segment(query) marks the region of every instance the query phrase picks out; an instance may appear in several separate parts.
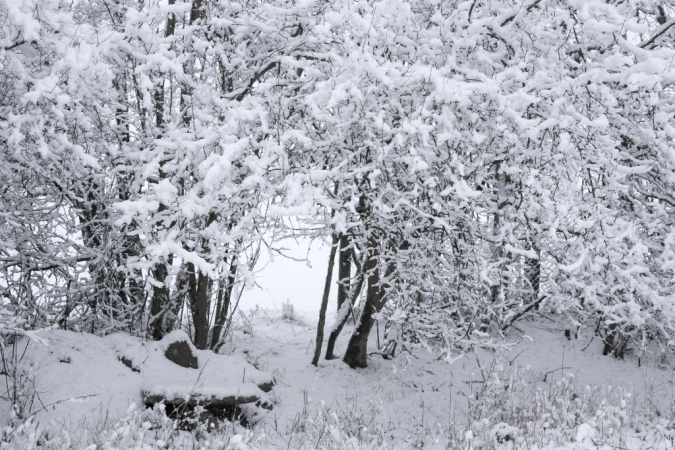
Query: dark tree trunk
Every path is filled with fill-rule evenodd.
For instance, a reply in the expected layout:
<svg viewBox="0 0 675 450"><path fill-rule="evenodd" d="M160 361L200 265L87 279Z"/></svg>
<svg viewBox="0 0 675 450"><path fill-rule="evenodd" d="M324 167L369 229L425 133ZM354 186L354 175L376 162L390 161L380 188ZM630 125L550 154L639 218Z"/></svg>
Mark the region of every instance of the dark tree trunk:
<svg viewBox="0 0 675 450"><path fill-rule="evenodd" d="M150 311L150 320L148 325L150 329L153 339L160 340L166 333L165 318L164 316L170 305L171 298L168 278L169 274L168 269L173 263L173 255L169 254L168 261L159 261L152 270L152 275L156 282L152 286L152 297ZM158 211L160 213L168 208L164 204L160 204Z"/></svg>
<svg viewBox="0 0 675 450"><path fill-rule="evenodd" d="M343 303L342 308L338 310L338 315L337 319L338 322L331 332L327 343L327 347L325 355L326 360L335 359L334 352L336 341L349 318L349 313L360 294L364 283L365 277L362 271L358 271L358 281L348 300L349 304Z"/></svg>
<svg viewBox="0 0 675 450"><path fill-rule="evenodd" d="M368 276L366 298L360 318L356 328L350 339L343 361L352 368L362 368L367 367L367 344L370 331L374 322L373 315L383 306L381 302L384 294L384 290L380 278L380 272L378 268L378 261L379 253L376 242L370 241L368 248L368 256L363 268L364 276Z"/></svg>
<svg viewBox="0 0 675 450"><path fill-rule="evenodd" d="M373 274L369 277L366 298L358 324L350 339L343 361L352 368L363 368L367 367L367 346L369 334L374 323L373 315L377 312L377 305L380 294L379 277L379 270L376 269Z"/></svg>
<svg viewBox="0 0 675 450"><path fill-rule="evenodd" d="M352 368L363 368L367 367L367 346L369 334L374 323L373 315L376 311L371 302L366 301L358 325L354 333L350 339L343 361Z"/></svg>
<svg viewBox="0 0 675 450"><path fill-rule="evenodd" d="M211 283L211 279L207 274L200 273L198 277L196 294L195 299L193 322L195 332L194 339L194 344L198 349L203 350L207 348L209 327L209 308L210 304L209 297Z"/></svg>
<svg viewBox="0 0 675 450"><path fill-rule="evenodd" d="M91 333L95 332L99 309L105 310L106 306L110 308L108 290L106 284L106 264L110 262L106 260L105 249L103 243L103 236L101 224L106 222L106 217L105 207L97 197L100 192L100 184L91 176L84 180L79 197L87 200L73 202L75 207L79 210L78 214L81 227L82 240L85 247L91 251L94 256L88 263L88 270L94 281L87 303L92 311Z"/></svg>
<svg viewBox="0 0 675 450"><path fill-rule="evenodd" d="M320 358L323 339L326 312L332 279L332 275L336 256L339 238L337 234L333 234L332 243L327 272L325 282L322 303L321 303L319 320L317 330L315 352L311 363L316 366Z"/></svg>
<svg viewBox="0 0 675 450"><path fill-rule="evenodd" d="M617 324L612 324L607 327L606 331L605 339L604 337L603 355L609 355L615 348L615 341Z"/></svg>
<svg viewBox="0 0 675 450"><path fill-rule="evenodd" d="M151 302L150 313L151 317L149 325L152 337L156 340L160 340L166 333L164 315L170 303L170 292L167 279L168 275L167 263L163 262L159 262L152 270L152 275L158 283L153 285L153 293ZM155 87L154 99L155 117L155 124L159 134L161 136L164 125L164 109L165 105L164 84L164 78ZM165 38L173 35L175 31L175 16L172 12L167 19L165 30ZM164 162L160 163L159 176L161 180L167 177L163 169ZM158 215L169 208L164 204L160 204L158 210ZM174 4L176 0L169 0L170 5ZM170 260L168 265L171 265L172 257L168 256Z"/></svg>
<svg viewBox="0 0 675 450"><path fill-rule="evenodd" d="M232 294L234 287L237 269L237 261L236 256L233 256L230 264L228 276L224 286L220 286L218 296L213 334L210 346L212 350L217 351L221 339L222 339L221 335L226 322L230 306Z"/></svg>
<svg viewBox="0 0 675 450"><path fill-rule="evenodd" d="M158 285L153 284L153 293L151 302L149 327L153 340L159 340L163 338L165 334L164 325L164 309L168 304L170 300L169 295L169 290L167 284L167 269L165 264L159 262L152 271L152 275Z"/></svg>
<svg viewBox="0 0 675 450"><path fill-rule="evenodd" d="M369 334L375 321L374 314L380 312L386 301L387 280L391 277L396 269L396 265L393 261L387 264L383 277L378 266L380 254L379 239L371 236L368 243L368 256L362 268L364 275L368 277L366 299L357 327L351 337L343 359L351 368L362 368L367 367L367 346ZM398 246L390 240L389 245L394 252L409 250L410 242L404 239Z"/></svg>
<svg viewBox="0 0 675 450"><path fill-rule="evenodd" d="M187 296L189 288L189 280L186 263L183 263L176 277L175 284L175 288L171 296L170 303L167 310L164 314L163 318L164 322L163 330L165 334L167 334L174 330L180 321L181 308Z"/></svg>
<svg viewBox="0 0 675 450"><path fill-rule="evenodd" d="M202 8L202 0L194 0L191 6L190 21L190 25L194 24L198 19L203 19L205 16L205 12Z"/></svg>

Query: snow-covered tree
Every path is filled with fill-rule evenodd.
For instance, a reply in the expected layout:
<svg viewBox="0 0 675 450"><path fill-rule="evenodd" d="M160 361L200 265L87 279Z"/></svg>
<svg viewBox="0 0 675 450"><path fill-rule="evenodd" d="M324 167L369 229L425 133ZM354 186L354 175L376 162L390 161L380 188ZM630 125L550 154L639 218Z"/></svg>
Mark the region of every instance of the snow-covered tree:
<svg viewBox="0 0 675 450"><path fill-rule="evenodd" d="M369 332L377 317L391 321L390 344L437 346L448 353L467 343L482 344L538 310L567 314L572 324L593 326L615 356L653 339L668 347L673 335L673 142L673 6L668 2L604 2L597 0L338 1L328 2L191 0L80 2L5 1L0 4L0 218L0 290L4 307L25 326L56 324L102 333L123 329L158 339L177 326L191 329L198 348L216 348L222 343L241 287L254 282L254 265L265 237L288 233L285 218L301 217L315 235L331 239L339 256L340 311L329 338L327 357L333 357L335 340L361 291L360 317L343 360L353 367L365 367Z"/></svg>

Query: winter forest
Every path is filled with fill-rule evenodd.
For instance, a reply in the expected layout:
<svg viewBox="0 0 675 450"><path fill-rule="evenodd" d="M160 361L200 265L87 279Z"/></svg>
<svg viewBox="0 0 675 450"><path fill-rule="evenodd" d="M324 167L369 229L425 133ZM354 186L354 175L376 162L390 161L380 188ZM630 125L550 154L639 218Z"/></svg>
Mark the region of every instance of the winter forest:
<svg viewBox="0 0 675 450"><path fill-rule="evenodd" d="M675 1L657 0L0 0L0 405L1 449L309 448L588 449L665 449L675 445L674 343L675 338ZM288 241L323 244L319 274L312 312L304 316L288 301L278 310L263 310L247 300L262 269L261 258L289 264ZM187 365L165 359L179 346L187 352ZM620 388L612 374L621 372L628 383Z"/></svg>

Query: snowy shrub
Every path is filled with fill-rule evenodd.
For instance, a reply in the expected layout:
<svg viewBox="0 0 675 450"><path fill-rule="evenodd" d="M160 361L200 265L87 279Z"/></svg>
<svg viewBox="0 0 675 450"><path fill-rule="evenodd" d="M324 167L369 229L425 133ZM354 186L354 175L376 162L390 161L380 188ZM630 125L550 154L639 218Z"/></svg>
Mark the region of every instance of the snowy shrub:
<svg viewBox="0 0 675 450"><path fill-rule="evenodd" d="M637 419L637 413L629 407L631 395L619 389L586 386L579 390L575 384L573 375L568 374L547 389L537 388L533 372L516 367L511 368L495 359L483 373L484 381L476 392L472 393L469 405L469 422L466 430L456 429L448 431L449 442L463 443L475 449L542 448L549 445L561 445L587 438L592 434L594 443L625 447L630 418Z"/></svg>
<svg viewBox="0 0 675 450"><path fill-rule="evenodd" d="M289 302L291 301L287 299L282 305L281 310L282 308L282 318L287 321L291 321L291 322L296 320L294 306Z"/></svg>
<svg viewBox="0 0 675 450"><path fill-rule="evenodd" d="M422 427L397 440L391 441L391 432L395 431L386 417L387 402L371 401L365 408L358 408L353 404L327 406L324 402L314 405L305 400L303 409L292 421L285 435L276 437L284 441L278 445L294 448L340 449L437 448L475 450L518 450L587 448L637 448L627 445L629 434L635 439L637 423L641 427L637 435L645 442L654 443L655 449L668 448L675 440L673 419L643 420L641 410L632 407L631 396L620 389L605 387L576 386L572 374L565 375L560 380L541 387L539 374L495 360L484 371L485 382L472 392L466 421L452 419L446 426L440 425Z"/></svg>
<svg viewBox="0 0 675 450"><path fill-rule="evenodd" d="M299 316L292 303L287 299L281 306L282 320L293 323L304 324L303 320Z"/></svg>
<svg viewBox="0 0 675 450"><path fill-rule="evenodd" d="M337 403L329 408L323 401L315 406L310 404L305 393L303 410L294 418L288 432L283 438L291 447L299 448L341 449L345 448L364 449L372 449L389 448L385 442L384 435L384 424L378 420L382 405L376 401L371 401L365 409L358 408L354 402L347 401L344 406Z"/></svg>
<svg viewBox="0 0 675 450"><path fill-rule="evenodd" d="M577 389L570 374L545 389L533 388L533 372L494 363L486 372L485 381L473 394L467 424L452 420L447 426L430 427L405 437L402 441L390 441L391 423L383 419L386 403L379 398L357 408L356 401L327 406L324 402L312 405L305 394L304 409L292 419L285 431L262 425L252 431L233 423L225 422L214 427L206 421L194 420L190 429L168 418L161 404L150 411L131 406L124 417L111 424L102 421L72 430L53 424L44 427L29 419L14 428L5 428L0 445L1 450L95 450L216 449L249 450L283 448L306 449L373 449L439 448L471 450L520 450L584 448L637 448L627 445L628 431L654 449L670 449L675 442L673 415L647 421L631 406L630 397L619 390L586 387Z"/></svg>
<svg viewBox="0 0 675 450"><path fill-rule="evenodd" d="M82 449L93 450L132 450L178 449L203 450L213 449L226 450L244 450L257 448L264 435L249 431L236 424L225 422L214 428L207 422L197 422L191 431L180 430L177 422L167 417L163 405L158 405L152 410L139 409L136 405L131 405L125 416L111 425L92 429L83 426L76 430L68 430L55 424L51 424L45 427L30 420L10 431L6 430L0 446L3 450L78 450Z"/></svg>
<svg viewBox="0 0 675 450"><path fill-rule="evenodd" d="M248 334L252 336L255 335L255 329L253 323L254 318L257 314L259 310L257 307L256 309L250 310L247 314L243 309L238 310L240 320L237 324L244 334Z"/></svg>
<svg viewBox="0 0 675 450"><path fill-rule="evenodd" d="M0 395L0 399L10 405L9 427L16 426L29 418L34 412L34 407L36 403L36 384L32 366L26 359L26 349L30 340L20 341L16 335L9 339L7 347L4 342L0 342L0 375L4 375L5 379Z"/></svg>

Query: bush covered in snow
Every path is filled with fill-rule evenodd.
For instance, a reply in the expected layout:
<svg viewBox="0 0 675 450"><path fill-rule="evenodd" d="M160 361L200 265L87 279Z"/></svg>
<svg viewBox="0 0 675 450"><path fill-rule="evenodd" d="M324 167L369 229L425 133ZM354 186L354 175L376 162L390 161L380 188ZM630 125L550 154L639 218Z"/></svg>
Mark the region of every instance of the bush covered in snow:
<svg viewBox="0 0 675 450"><path fill-rule="evenodd" d="M371 402L364 408L329 408L322 402L312 407L308 403L284 432L274 431L270 425L249 430L235 423L222 423L215 427L207 422L194 421L188 432L184 423L168 419L161 404L145 411L133 404L123 417L111 424L103 421L72 429L59 428L56 422L45 426L30 419L4 428L0 448L10 450L56 450L85 449L92 450L219 449L248 450L284 448L307 449L368 449L439 448L472 450L561 449L669 449L675 444L675 416L649 417L632 406L630 395L623 392L588 386L578 389L571 375L556 383L551 383L548 391L532 390L522 381L523 373L516 370L505 370L496 363L489 371L487 380L476 393L467 422L460 420L431 427L416 435L409 436L402 442L392 442L387 439L388 424L379 421L379 411L387 406L379 402Z"/></svg>
<svg viewBox="0 0 675 450"><path fill-rule="evenodd" d="M9 426L4 429L0 448L10 450L82 450L120 450L197 449L240 450L257 449L261 436L236 424L227 423L215 428L208 423L194 423L191 432L180 428L178 422L168 418L163 407L159 405L153 409L143 409L131 404L126 415L112 423L100 422L72 429L59 428L58 424L54 423L44 426L31 420L26 421L14 427Z"/></svg>

